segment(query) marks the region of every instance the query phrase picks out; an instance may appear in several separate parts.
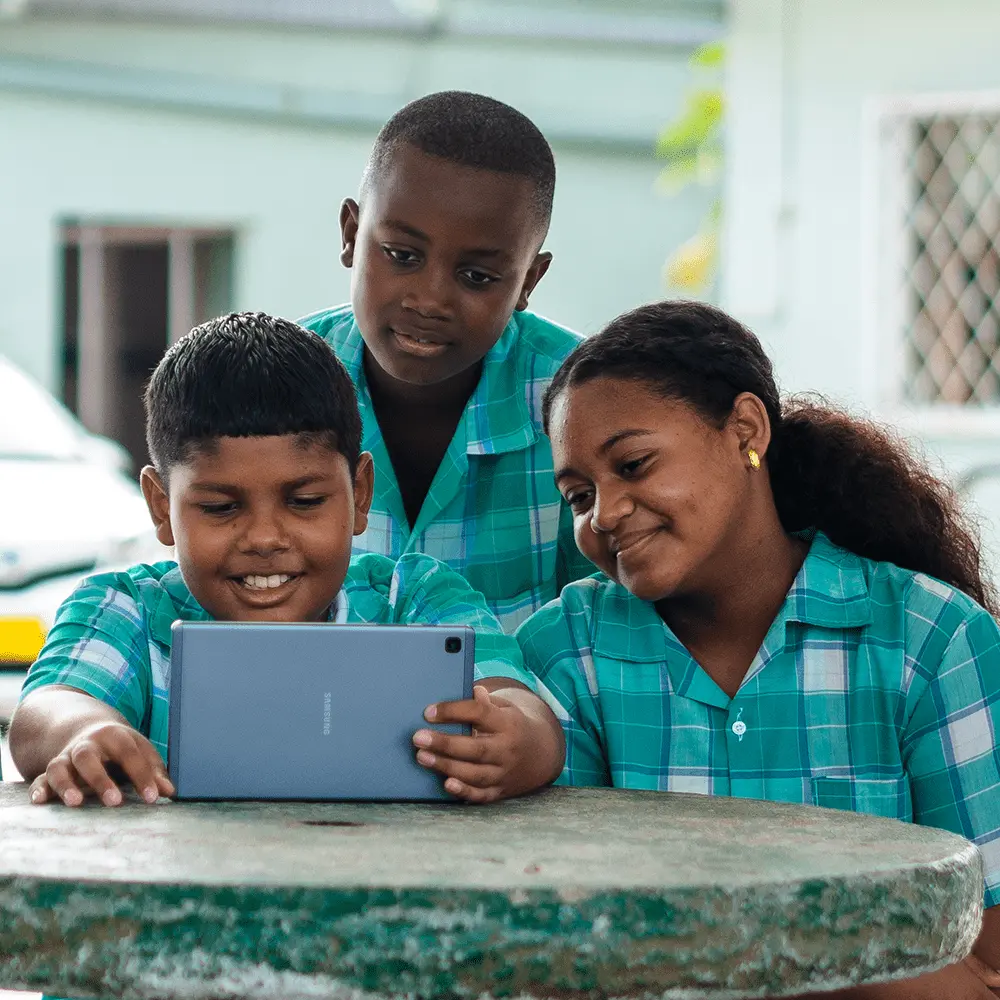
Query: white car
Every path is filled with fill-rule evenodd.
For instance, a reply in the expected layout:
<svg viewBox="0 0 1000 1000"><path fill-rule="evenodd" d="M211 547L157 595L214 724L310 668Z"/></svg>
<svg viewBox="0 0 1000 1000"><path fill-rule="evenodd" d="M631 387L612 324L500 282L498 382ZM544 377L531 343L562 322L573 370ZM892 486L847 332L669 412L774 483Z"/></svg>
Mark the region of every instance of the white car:
<svg viewBox="0 0 1000 1000"><path fill-rule="evenodd" d="M24 664L33 661L60 604L85 574L104 568L117 568L137 562L151 562L171 557L171 551L158 544L138 485L127 473L129 455L116 443L89 433L53 396L0 355L0 665Z"/></svg>

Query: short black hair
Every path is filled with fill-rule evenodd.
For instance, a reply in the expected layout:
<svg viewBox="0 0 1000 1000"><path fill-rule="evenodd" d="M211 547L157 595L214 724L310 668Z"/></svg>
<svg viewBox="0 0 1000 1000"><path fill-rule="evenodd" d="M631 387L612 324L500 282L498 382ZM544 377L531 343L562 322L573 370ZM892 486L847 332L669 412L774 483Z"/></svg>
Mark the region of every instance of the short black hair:
<svg viewBox="0 0 1000 1000"><path fill-rule="evenodd" d="M362 193L388 163L399 144L406 143L426 153L460 165L526 177L533 182L535 193L534 206L546 230L551 216L555 182L555 161L549 144L531 120L511 106L487 96L463 91L444 91L424 96L404 106L387 121L377 136L363 176Z"/></svg>
<svg viewBox="0 0 1000 1000"><path fill-rule="evenodd" d="M170 347L153 372L145 393L147 446L154 466L165 480L171 468L185 461L199 449L211 449L219 437L247 437L298 434L313 435L346 457L353 477L360 454L362 427L354 386L347 371L323 339L292 322L256 311L224 315L198 326Z"/></svg>

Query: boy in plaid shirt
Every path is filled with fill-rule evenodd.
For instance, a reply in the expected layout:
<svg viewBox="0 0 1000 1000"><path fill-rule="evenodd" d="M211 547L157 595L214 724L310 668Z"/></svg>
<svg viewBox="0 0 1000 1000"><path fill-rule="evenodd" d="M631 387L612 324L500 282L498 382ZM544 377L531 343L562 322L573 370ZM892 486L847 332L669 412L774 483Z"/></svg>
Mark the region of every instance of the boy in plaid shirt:
<svg viewBox="0 0 1000 1000"><path fill-rule="evenodd" d="M641 308L618 319L575 351L555 377L543 403L560 489L573 514L578 545L604 574L573 583L517 631L527 666L540 677L539 689L562 720L568 744L562 782L758 798L854 810L952 830L977 844L985 863L985 926L969 961L908 982L836 994L861 1000L986 999L1000 983L1000 643L994 593L980 573L979 550L952 492L884 431L815 402L780 401L769 361L755 336L721 311L696 303L670 302Z"/></svg>
<svg viewBox="0 0 1000 1000"><path fill-rule="evenodd" d="M378 134L357 199L346 199L341 209L342 263L352 270L351 305L319 312L300 321L331 344L356 383L364 427L363 446L375 456L375 494L367 528L354 542L354 552L374 552L396 559L408 552L429 553L458 571L479 590L508 632L559 592L564 584L593 571L574 545L571 520L553 484L550 446L541 426L540 397L557 368L581 338L527 310L530 295L550 265L551 255L541 250L551 215L556 167L547 141L525 116L499 101L470 93L446 92L423 97L400 110Z"/></svg>
<svg viewBox="0 0 1000 1000"><path fill-rule="evenodd" d="M555 778L562 764L562 736L556 719L535 694L515 643L461 576L425 554L411 553L396 561L374 554L351 559L351 539L366 526L373 485L372 457L360 449L361 423L350 378L327 345L298 325L261 314L235 314L206 323L173 345L158 366L147 390L147 438L153 462L141 472L142 487L161 543L176 547L177 561L92 577L64 603L36 663L29 672L10 730L10 750L37 803L57 800L76 807L92 792L108 807L120 804L119 771L147 802L174 791L165 771L172 621L314 621L377 624L466 624L477 629L475 698L428 707L428 722L466 722L476 734L463 737L420 728L413 736L418 762L442 774L449 793L478 803L528 791Z"/></svg>

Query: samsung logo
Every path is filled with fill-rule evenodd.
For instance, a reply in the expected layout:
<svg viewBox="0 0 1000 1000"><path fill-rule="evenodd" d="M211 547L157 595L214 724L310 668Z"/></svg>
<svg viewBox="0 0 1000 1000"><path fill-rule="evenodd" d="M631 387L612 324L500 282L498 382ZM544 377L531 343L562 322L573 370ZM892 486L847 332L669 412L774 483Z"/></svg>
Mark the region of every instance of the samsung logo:
<svg viewBox="0 0 1000 1000"><path fill-rule="evenodd" d="M332 692L325 692L323 698L323 735L328 737L331 733L332 699Z"/></svg>

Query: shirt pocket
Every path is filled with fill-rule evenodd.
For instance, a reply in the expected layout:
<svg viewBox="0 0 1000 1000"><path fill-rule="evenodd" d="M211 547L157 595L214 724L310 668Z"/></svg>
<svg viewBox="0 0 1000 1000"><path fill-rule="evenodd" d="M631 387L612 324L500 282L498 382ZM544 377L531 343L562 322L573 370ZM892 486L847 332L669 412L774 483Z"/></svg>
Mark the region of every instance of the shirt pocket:
<svg viewBox="0 0 1000 1000"><path fill-rule="evenodd" d="M838 809L912 822L913 812L909 778L904 775L896 778L872 779L817 777L812 778L813 801L816 806Z"/></svg>

